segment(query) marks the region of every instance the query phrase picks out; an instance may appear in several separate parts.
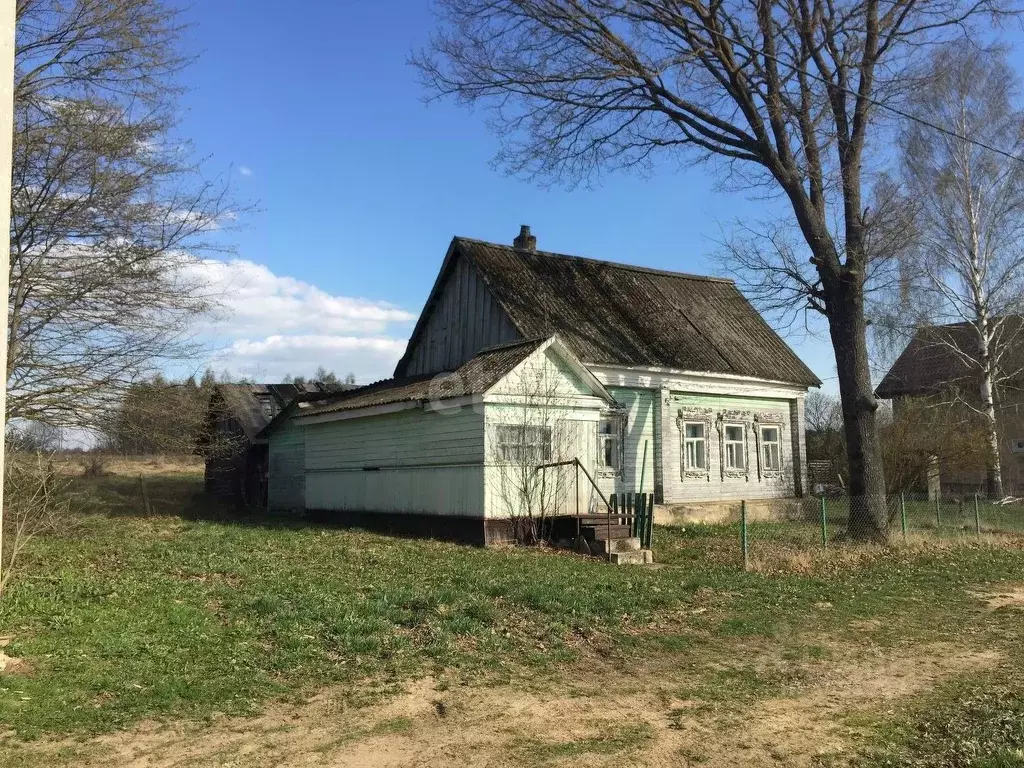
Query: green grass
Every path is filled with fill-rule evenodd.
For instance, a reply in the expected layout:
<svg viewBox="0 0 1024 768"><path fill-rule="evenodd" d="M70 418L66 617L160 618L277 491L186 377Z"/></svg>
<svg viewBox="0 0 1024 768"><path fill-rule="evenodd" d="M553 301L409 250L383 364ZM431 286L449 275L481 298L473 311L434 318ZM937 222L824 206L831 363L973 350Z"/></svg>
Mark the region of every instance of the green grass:
<svg viewBox="0 0 1024 768"><path fill-rule="evenodd" d="M955 548L901 548L872 554L850 566L823 559L804 573L745 573L737 568L737 528L696 526L655 531L656 568L613 568L599 561L535 550L486 550L320 526L285 517L237 517L200 496L196 475L165 475L146 481L155 514L142 517L138 480L115 477L75 481L84 522L74 534L37 539L23 560L21 573L0 605L0 633L16 636L5 652L31 661L32 676L0 676L0 722L23 738L109 731L149 718L191 718L257 712L273 697L302 696L330 683L344 683L353 703L418 674L477 681L561 680L568 664L600 649L602 659L625 668L639 660L684 669L694 682L677 696L709 709L745 707L758 699L783 694L801 682L793 669L805 663L827 664L835 647L854 653L865 638L850 622L878 619L871 643L883 649L940 641L1001 649L1008 660L1024 661L1017 614L986 611L968 590L1024 576L1024 550L972 542ZM569 744L521 743L520 750L539 763L582 754L635 750L650 734L629 729ZM879 721L880 749L895 756L916 738L913 727L895 732ZM993 739L991 760L1011 759L1015 741ZM922 715L908 709L903 722L916 724ZM779 664L758 663L767 653Z"/></svg>
<svg viewBox="0 0 1024 768"><path fill-rule="evenodd" d="M877 745L865 758L865 764L875 768L1019 768L1024 765L1024 673L1018 664L1005 664L995 673L952 681L927 695L908 703L896 715L876 724Z"/></svg>

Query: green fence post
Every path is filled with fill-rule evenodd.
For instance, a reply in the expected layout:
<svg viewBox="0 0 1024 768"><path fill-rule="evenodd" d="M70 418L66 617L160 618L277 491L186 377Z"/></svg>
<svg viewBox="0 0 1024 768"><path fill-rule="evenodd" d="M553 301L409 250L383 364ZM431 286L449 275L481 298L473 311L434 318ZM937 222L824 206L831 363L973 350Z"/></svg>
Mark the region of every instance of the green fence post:
<svg viewBox="0 0 1024 768"><path fill-rule="evenodd" d="M940 507L940 500L939 496L936 496L935 503L935 513L936 525L937 531L941 527Z"/></svg>
<svg viewBox="0 0 1024 768"><path fill-rule="evenodd" d="M826 500L823 495L820 500L821 531L823 549L827 549L827 525L826 504Z"/></svg>
<svg viewBox="0 0 1024 768"><path fill-rule="evenodd" d="M980 538L981 534L981 526L978 494L976 493L974 496L974 512L976 533Z"/></svg>
<svg viewBox="0 0 1024 768"><path fill-rule="evenodd" d="M747 525L747 504L744 499L741 503L741 543L744 571L748 570L749 566L748 540Z"/></svg>
<svg viewBox="0 0 1024 768"><path fill-rule="evenodd" d="M901 491L900 498L901 524L904 544L906 544L908 539L908 532L906 508L905 497L905 493Z"/></svg>

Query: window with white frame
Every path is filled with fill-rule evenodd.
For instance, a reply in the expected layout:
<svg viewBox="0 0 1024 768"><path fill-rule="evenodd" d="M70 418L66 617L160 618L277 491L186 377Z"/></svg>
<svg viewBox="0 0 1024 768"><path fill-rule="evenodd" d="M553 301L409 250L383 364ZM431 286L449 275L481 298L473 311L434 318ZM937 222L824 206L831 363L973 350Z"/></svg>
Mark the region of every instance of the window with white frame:
<svg viewBox="0 0 1024 768"><path fill-rule="evenodd" d="M707 461L707 442L706 425L701 422L685 422L684 427L684 470L706 470L708 466Z"/></svg>
<svg viewBox="0 0 1024 768"><path fill-rule="evenodd" d="M621 454L622 444L621 440L622 424L622 417L614 414L610 415L606 414L600 420L598 426L598 467L605 472L617 472L621 465Z"/></svg>
<svg viewBox="0 0 1024 768"><path fill-rule="evenodd" d="M725 469L730 470L744 470L746 463L745 458L745 428L741 425L724 425L724 447Z"/></svg>
<svg viewBox="0 0 1024 768"><path fill-rule="evenodd" d="M550 461L552 452L552 428L548 426L526 425L495 425L495 455L500 462L535 465Z"/></svg>
<svg viewBox="0 0 1024 768"><path fill-rule="evenodd" d="M780 428L777 426L762 426L760 429L762 470L776 471L781 469L781 449Z"/></svg>

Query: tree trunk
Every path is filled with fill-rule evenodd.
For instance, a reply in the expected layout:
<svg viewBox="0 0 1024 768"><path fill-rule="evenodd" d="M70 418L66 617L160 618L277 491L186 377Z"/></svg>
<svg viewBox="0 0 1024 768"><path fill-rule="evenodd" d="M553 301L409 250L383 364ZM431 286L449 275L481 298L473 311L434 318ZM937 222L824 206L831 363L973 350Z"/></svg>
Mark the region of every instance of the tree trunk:
<svg viewBox="0 0 1024 768"><path fill-rule="evenodd" d="M886 498L884 471L876 423L877 403L872 388L867 349L863 297L859 286L851 282L844 283L841 293L828 307L830 334L834 347L844 422L850 483L849 491L850 501L848 532L852 539L864 541L883 541L887 539L889 522Z"/></svg>
<svg viewBox="0 0 1024 768"><path fill-rule="evenodd" d="M994 390L991 372L986 367L981 386L981 397L986 418L986 427L990 453L986 477L986 489L988 497L992 499L998 499L1003 497L1000 453L999 448L998 428L994 400Z"/></svg>

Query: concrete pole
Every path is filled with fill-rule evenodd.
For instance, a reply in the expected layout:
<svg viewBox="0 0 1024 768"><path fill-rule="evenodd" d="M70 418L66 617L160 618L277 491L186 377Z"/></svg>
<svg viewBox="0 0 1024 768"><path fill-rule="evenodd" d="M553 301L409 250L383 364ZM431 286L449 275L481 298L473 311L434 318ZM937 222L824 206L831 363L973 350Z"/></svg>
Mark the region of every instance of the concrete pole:
<svg viewBox="0 0 1024 768"><path fill-rule="evenodd" d="M5 231L10 229L12 166L15 37L16 19L16 0L0 0L0 224ZM0 252L0 295L3 299L2 326L3 332L0 341L0 395L0 569L3 567L3 495L5 456L7 365L9 276L10 263L9 243L4 239ZM3 575L0 571L0 584Z"/></svg>

